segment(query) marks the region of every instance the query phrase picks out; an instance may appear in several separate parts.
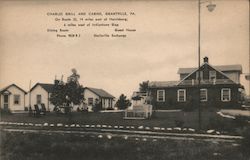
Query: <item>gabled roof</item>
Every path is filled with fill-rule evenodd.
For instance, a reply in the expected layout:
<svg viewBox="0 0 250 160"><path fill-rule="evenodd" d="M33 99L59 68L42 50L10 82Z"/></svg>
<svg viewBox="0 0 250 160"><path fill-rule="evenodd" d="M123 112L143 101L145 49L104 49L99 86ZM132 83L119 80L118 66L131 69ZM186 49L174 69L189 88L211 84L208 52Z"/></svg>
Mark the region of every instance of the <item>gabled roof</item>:
<svg viewBox="0 0 250 160"><path fill-rule="evenodd" d="M15 84L14 83L10 85L8 85L8 86L3 88L3 89L0 90L0 93L2 93L7 90L11 87L13 86L17 88L26 94L27 94L27 92Z"/></svg>
<svg viewBox="0 0 250 160"><path fill-rule="evenodd" d="M242 73L242 65L238 64L234 64L236 65L224 65L214 66L212 67L219 71L224 72L233 71L237 71L241 73ZM193 72L198 69L196 68L179 68L178 72L176 73L181 74L188 74Z"/></svg>
<svg viewBox="0 0 250 160"><path fill-rule="evenodd" d="M213 66L206 62L204 63L200 66L201 69L204 65L208 65L209 66L220 73L221 74L226 77L230 80L232 81L230 82L233 82L226 74L219 70L218 70ZM197 68L195 69L184 78L180 81L179 81L178 85L182 83L184 81L191 75L195 72L199 70Z"/></svg>
<svg viewBox="0 0 250 160"><path fill-rule="evenodd" d="M150 81L148 85L150 89L151 88L157 88L168 87L172 87L176 86L179 82L180 81L151 81L151 83Z"/></svg>
<svg viewBox="0 0 250 160"><path fill-rule="evenodd" d="M49 93L52 93L54 84L40 83L36 83L30 90L30 92L37 86L39 85L45 90Z"/></svg>
<svg viewBox="0 0 250 160"><path fill-rule="evenodd" d="M103 98L115 98L115 97L104 90L102 89L95 88L89 87L85 87L85 89L88 89L93 92L99 96Z"/></svg>

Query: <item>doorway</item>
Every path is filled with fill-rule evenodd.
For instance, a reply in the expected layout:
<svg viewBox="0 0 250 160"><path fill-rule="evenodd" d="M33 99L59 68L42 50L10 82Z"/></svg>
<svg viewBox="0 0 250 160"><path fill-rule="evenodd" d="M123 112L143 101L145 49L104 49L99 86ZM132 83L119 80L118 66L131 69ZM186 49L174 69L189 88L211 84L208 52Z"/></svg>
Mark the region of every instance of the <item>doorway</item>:
<svg viewBox="0 0 250 160"><path fill-rule="evenodd" d="M4 95L4 109L8 109L9 107L9 95Z"/></svg>

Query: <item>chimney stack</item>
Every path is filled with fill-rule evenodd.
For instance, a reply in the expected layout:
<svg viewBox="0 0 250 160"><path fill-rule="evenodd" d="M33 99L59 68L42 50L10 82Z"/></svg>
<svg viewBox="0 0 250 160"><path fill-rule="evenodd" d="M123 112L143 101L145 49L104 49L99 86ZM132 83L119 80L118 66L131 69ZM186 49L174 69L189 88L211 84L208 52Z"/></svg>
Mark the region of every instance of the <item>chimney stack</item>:
<svg viewBox="0 0 250 160"><path fill-rule="evenodd" d="M204 59L203 57L204 63L208 63L208 57L204 57Z"/></svg>

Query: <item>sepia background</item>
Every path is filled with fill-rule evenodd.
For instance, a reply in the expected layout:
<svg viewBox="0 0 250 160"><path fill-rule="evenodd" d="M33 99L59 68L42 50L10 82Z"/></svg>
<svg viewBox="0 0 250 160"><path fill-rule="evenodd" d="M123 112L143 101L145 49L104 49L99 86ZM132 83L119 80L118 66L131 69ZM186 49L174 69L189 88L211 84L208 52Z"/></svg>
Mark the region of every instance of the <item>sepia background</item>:
<svg viewBox="0 0 250 160"><path fill-rule="evenodd" d="M67 76L71 74L71 69L76 68L81 77L80 80L83 86L102 88L117 97L122 93L129 96L139 87L139 83L146 80L153 81L166 81L179 79L177 72L178 68L183 67L194 67L198 66L198 9L196 0L178 0L156 1L142 0L136 1L42 1L16 0L11 2L5 1L0 1L0 32L0 88L4 87L12 83L17 84L28 92L30 79L33 85L38 82L45 83L52 83L56 75L59 79L63 74L65 81ZM212 0L216 7L213 12L209 12L204 4L201 9L201 57L208 56L211 65L242 64L244 73L249 73L249 9L248 0ZM128 34L127 38L93 38L93 30L88 32L82 31L81 38L59 38L52 34L47 32L47 28L52 28L59 24L46 15L49 12L66 12L64 11L90 12L94 11L103 12L114 12L131 11L135 12L136 16L132 17L123 25L126 27L135 28L136 32ZM245 87L249 95L249 82L245 80L244 74L241 77L241 82ZM106 32L100 29L99 32Z"/></svg>

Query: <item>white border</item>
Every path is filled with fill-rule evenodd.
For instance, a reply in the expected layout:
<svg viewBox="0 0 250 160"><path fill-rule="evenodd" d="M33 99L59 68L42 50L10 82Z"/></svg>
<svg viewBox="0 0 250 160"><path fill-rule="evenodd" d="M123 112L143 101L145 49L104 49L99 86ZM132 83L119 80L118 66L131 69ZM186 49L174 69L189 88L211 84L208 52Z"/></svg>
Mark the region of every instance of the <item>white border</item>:
<svg viewBox="0 0 250 160"><path fill-rule="evenodd" d="M232 101L231 100L231 89L229 88L222 88L221 91L221 101L226 102ZM224 100L223 97L224 90L229 90L229 100Z"/></svg>
<svg viewBox="0 0 250 160"><path fill-rule="evenodd" d="M165 90L157 90L157 102L165 102ZM159 92L160 92L163 91L163 100L159 100Z"/></svg>
<svg viewBox="0 0 250 160"><path fill-rule="evenodd" d="M205 100L201 100L201 97L200 100L202 102L204 102L208 100L208 96L207 89L200 89L200 98L201 96L201 91L205 91L206 95L205 93L206 97L206 99Z"/></svg>
<svg viewBox="0 0 250 160"><path fill-rule="evenodd" d="M177 101L180 102L186 102L186 89L178 89L177 92ZM180 94L181 91L184 91L184 100L182 101L180 101L180 96L179 98Z"/></svg>

